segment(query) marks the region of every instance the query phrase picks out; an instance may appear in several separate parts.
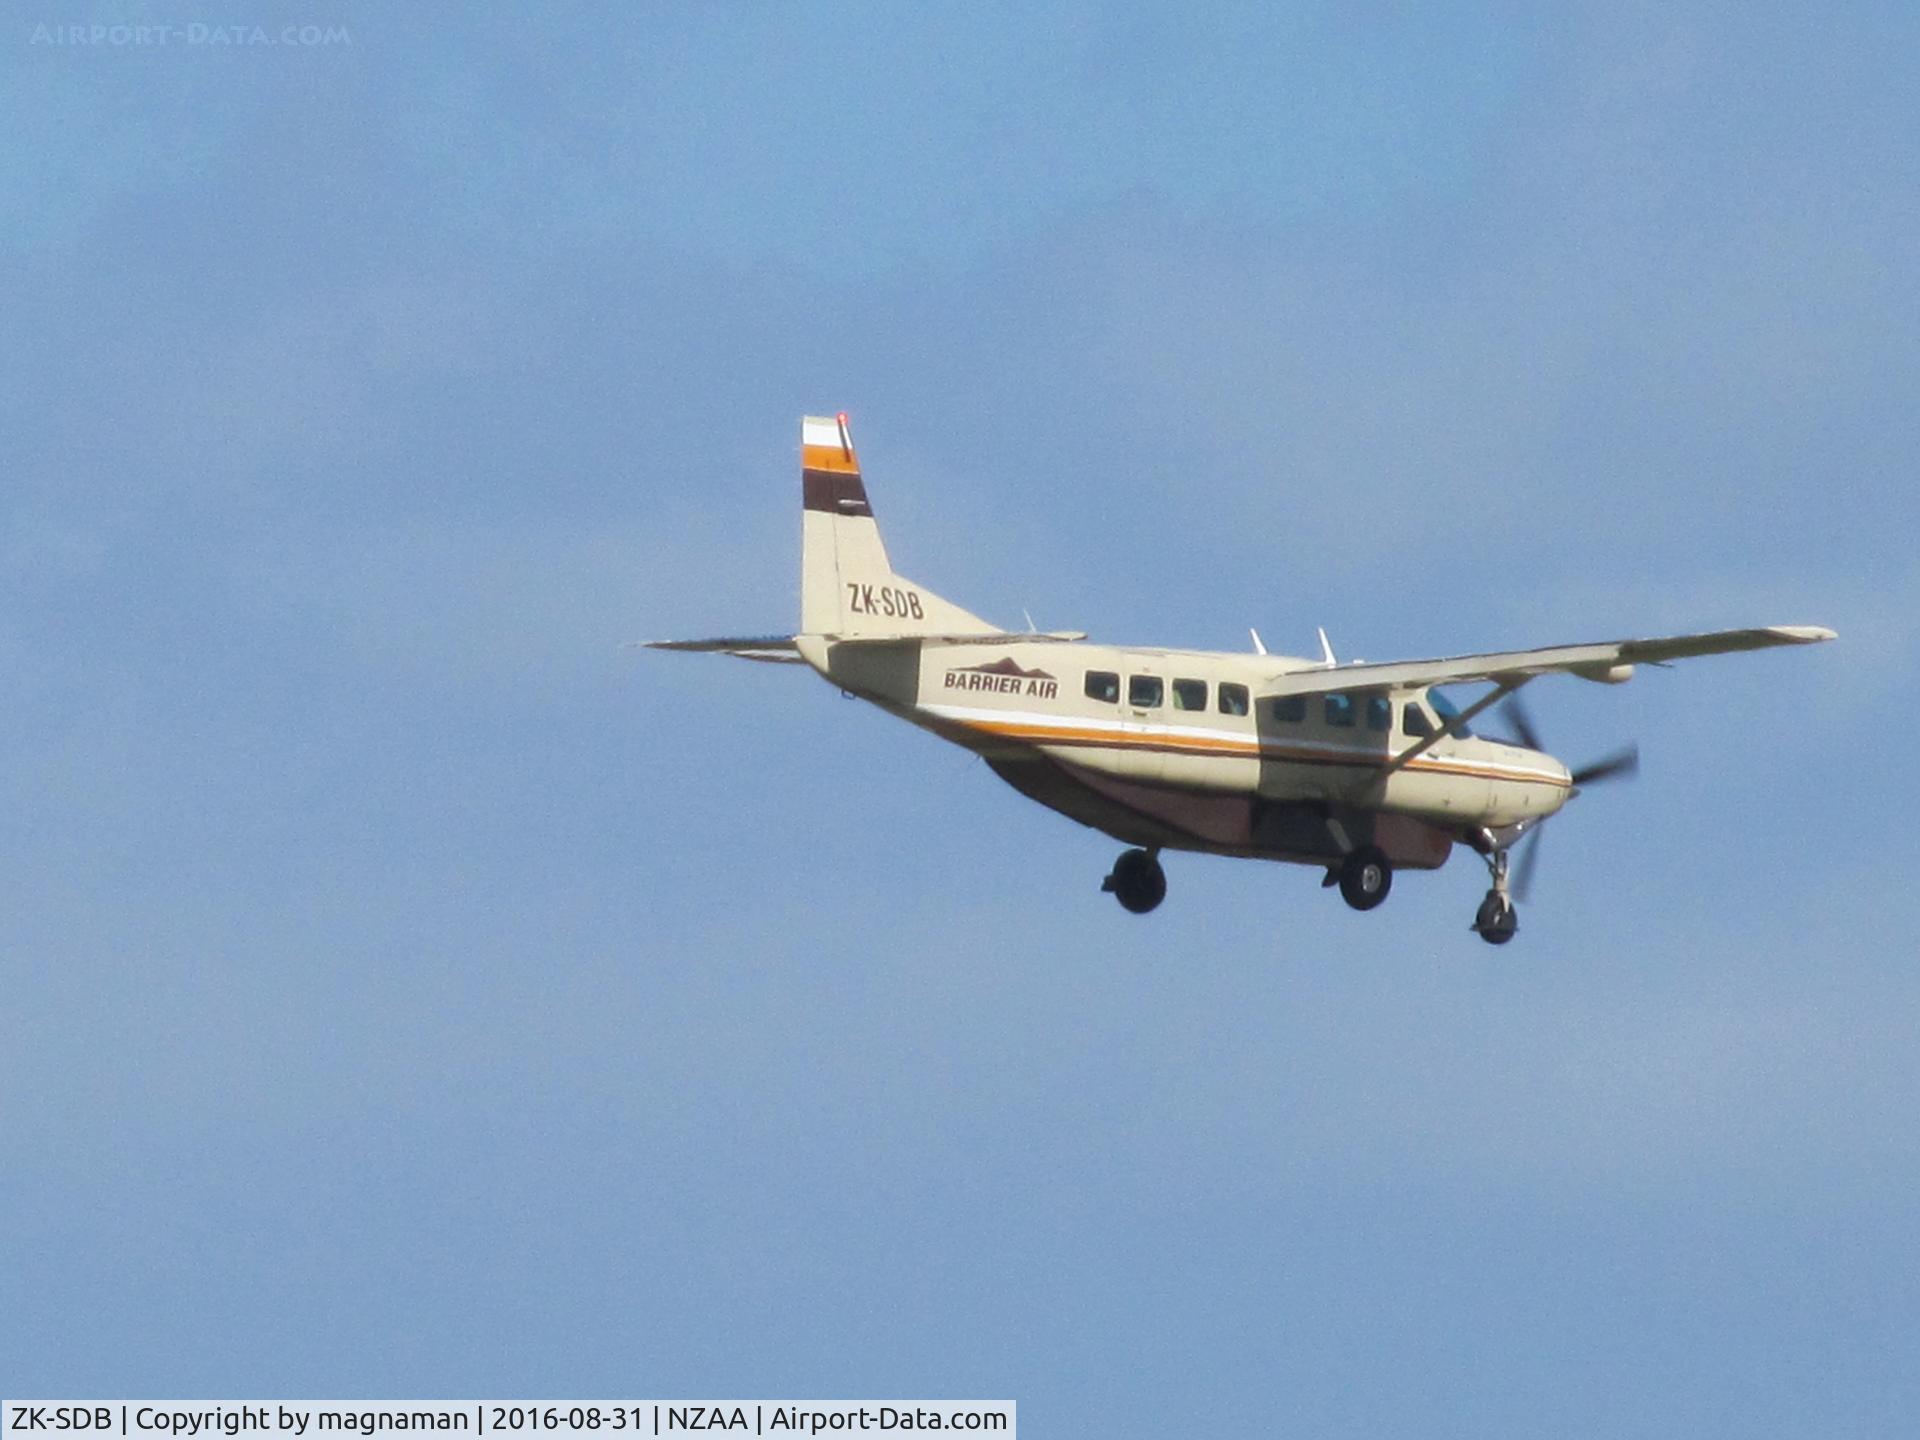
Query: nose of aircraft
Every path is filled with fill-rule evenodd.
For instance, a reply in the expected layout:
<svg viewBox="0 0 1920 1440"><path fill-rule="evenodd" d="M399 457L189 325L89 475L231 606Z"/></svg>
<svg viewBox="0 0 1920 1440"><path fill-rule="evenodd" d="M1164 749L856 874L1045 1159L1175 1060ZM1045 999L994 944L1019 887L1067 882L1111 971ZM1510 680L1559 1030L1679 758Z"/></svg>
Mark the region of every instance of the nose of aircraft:
<svg viewBox="0 0 1920 1440"><path fill-rule="evenodd" d="M1548 794L1549 803L1539 807L1538 814L1549 815L1556 812L1584 786L1614 778L1629 778L1638 770L1638 746L1630 744L1572 772L1563 764L1540 748L1540 739L1518 697L1514 694L1502 706L1502 713L1514 726L1519 742L1507 747L1528 758L1524 761L1544 777L1551 777L1550 782L1528 788Z"/></svg>
<svg viewBox="0 0 1920 1440"><path fill-rule="evenodd" d="M1575 781L1567 766L1547 752L1522 745L1500 744L1500 761L1520 784L1507 790L1508 803L1516 805L1522 818L1543 818L1558 812L1576 792Z"/></svg>
<svg viewBox="0 0 1920 1440"><path fill-rule="evenodd" d="M1549 787L1544 787L1548 802L1545 814L1556 813L1577 791L1570 771L1567 766L1556 758L1543 752L1534 752L1534 757L1540 768L1554 777L1555 783Z"/></svg>

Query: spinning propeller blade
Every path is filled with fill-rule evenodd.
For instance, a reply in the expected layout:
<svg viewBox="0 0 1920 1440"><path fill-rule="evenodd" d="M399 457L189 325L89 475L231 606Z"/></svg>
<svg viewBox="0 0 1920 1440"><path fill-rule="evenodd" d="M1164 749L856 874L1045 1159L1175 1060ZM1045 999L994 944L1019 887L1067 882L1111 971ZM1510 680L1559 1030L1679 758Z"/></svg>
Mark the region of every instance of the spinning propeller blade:
<svg viewBox="0 0 1920 1440"><path fill-rule="evenodd" d="M1638 770L1639 752L1637 744L1630 744L1570 773L1575 795L1584 786L1612 779L1631 777ZM1525 901L1528 897L1540 847L1539 832L1543 820L1526 831L1516 843L1522 847L1511 889L1518 900ZM1515 732L1519 743L1528 749L1544 751L1544 746L1519 698L1516 694L1503 703L1502 713Z"/></svg>
<svg viewBox="0 0 1920 1440"><path fill-rule="evenodd" d="M1573 772L1571 778L1574 785L1578 787L1618 777L1629 777L1637 772L1639 761L1638 746L1631 744Z"/></svg>
<svg viewBox="0 0 1920 1440"><path fill-rule="evenodd" d="M1517 694L1508 698L1501 707L1501 713L1513 727L1520 745L1525 748L1540 751L1545 749L1527 713Z"/></svg>
<svg viewBox="0 0 1920 1440"><path fill-rule="evenodd" d="M1539 827L1535 826L1522 837L1523 848L1519 864L1512 880L1512 891L1516 899L1524 904L1529 898L1532 879L1540 846Z"/></svg>

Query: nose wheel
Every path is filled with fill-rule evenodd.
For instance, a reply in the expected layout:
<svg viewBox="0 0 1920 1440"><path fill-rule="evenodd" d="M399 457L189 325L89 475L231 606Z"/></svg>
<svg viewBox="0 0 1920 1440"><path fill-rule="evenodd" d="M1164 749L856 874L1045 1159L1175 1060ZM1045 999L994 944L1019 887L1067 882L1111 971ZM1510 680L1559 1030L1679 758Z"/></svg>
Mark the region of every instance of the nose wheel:
<svg viewBox="0 0 1920 1440"><path fill-rule="evenodd" d="M1113 894L1124 909L1135 914L1145 914L1156 908L1166 896L1167 879L1154 851L1143 849L1132 849L1122 853L1116 860L1112 872L1103 880L1102 891Z"/></svg>
<svg viewBox="0 0 1920 1440"><path fill-rule="evenodd" d="M1472 928L1487 944L1502 945L1511 940L1518 930L1517 910L1508 896L1490 890L1480 905Z"/></svg>
<svg viewBox="0 0 1920 1440"><path fill-rule="evenodd" d="M1493 884L1478 908L1472 928L1488 944L1503 945L1511 940L1518 931L1517 910L1509 893L1509 849L1499 848L1486 857Z"/></svg>

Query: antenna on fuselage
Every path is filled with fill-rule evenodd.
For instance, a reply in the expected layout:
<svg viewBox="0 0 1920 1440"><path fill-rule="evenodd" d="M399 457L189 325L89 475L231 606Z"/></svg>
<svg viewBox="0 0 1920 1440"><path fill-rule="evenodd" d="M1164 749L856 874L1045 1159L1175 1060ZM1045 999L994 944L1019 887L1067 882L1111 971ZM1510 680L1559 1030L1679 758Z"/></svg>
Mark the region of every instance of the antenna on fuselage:
<svg viewBox="0 0 1920 1440"><path fill-rule="evenodd" d="M1322 650L1324 667L1329 669L1336 668L1338 664L1324 627L1317 627L1318 636Z"/></svg>
<svg viewBox="0 0 1920 1440"><path fill-rule="evenodd" d="M1256 629L1249 627L1249 633L1256 653L1264 657L1269 653Z"/></svg>

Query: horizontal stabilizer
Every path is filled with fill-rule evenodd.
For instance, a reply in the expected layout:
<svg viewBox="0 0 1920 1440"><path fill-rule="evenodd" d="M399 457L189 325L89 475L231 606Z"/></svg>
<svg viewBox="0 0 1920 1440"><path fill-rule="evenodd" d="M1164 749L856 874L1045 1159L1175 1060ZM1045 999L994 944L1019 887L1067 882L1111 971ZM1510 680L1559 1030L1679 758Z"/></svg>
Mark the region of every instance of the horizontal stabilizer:
<svg viewBox="0 0 1920 1440"><path fill-rule="evenodd" d="M804 664L792 637L774 635L754 637L726 637L705 639L641 642L634 642L642 648L703 653L719 653L765 663Z"/></svg>
<svg viewBox="0 0 1920 1440"><path fill-rule="evenodd" d="M642 642L633 642L622 648L647 648L670 651L723 654L766 663L802 664L795 637L773 635ZM968 645L1001 646L1016 643L1069 643L1086 639L1086 632L1068 631L1040 632L995 632L944 634L902 634L821 637L837 645L877 645L915 643L964 646Z"/></svg>
<svg viewBox="0 0 1920 1440"><path fill-rule="evenodd" d="M829 637L839 644L883 644L913 641L945 645L986 645L1003 646L1016 643L1070 643L1087 639L1086 631L1056 631L1046 632L1022 631L1018 632L975 632L944 634L863 635L848 637Z"/></svg>

